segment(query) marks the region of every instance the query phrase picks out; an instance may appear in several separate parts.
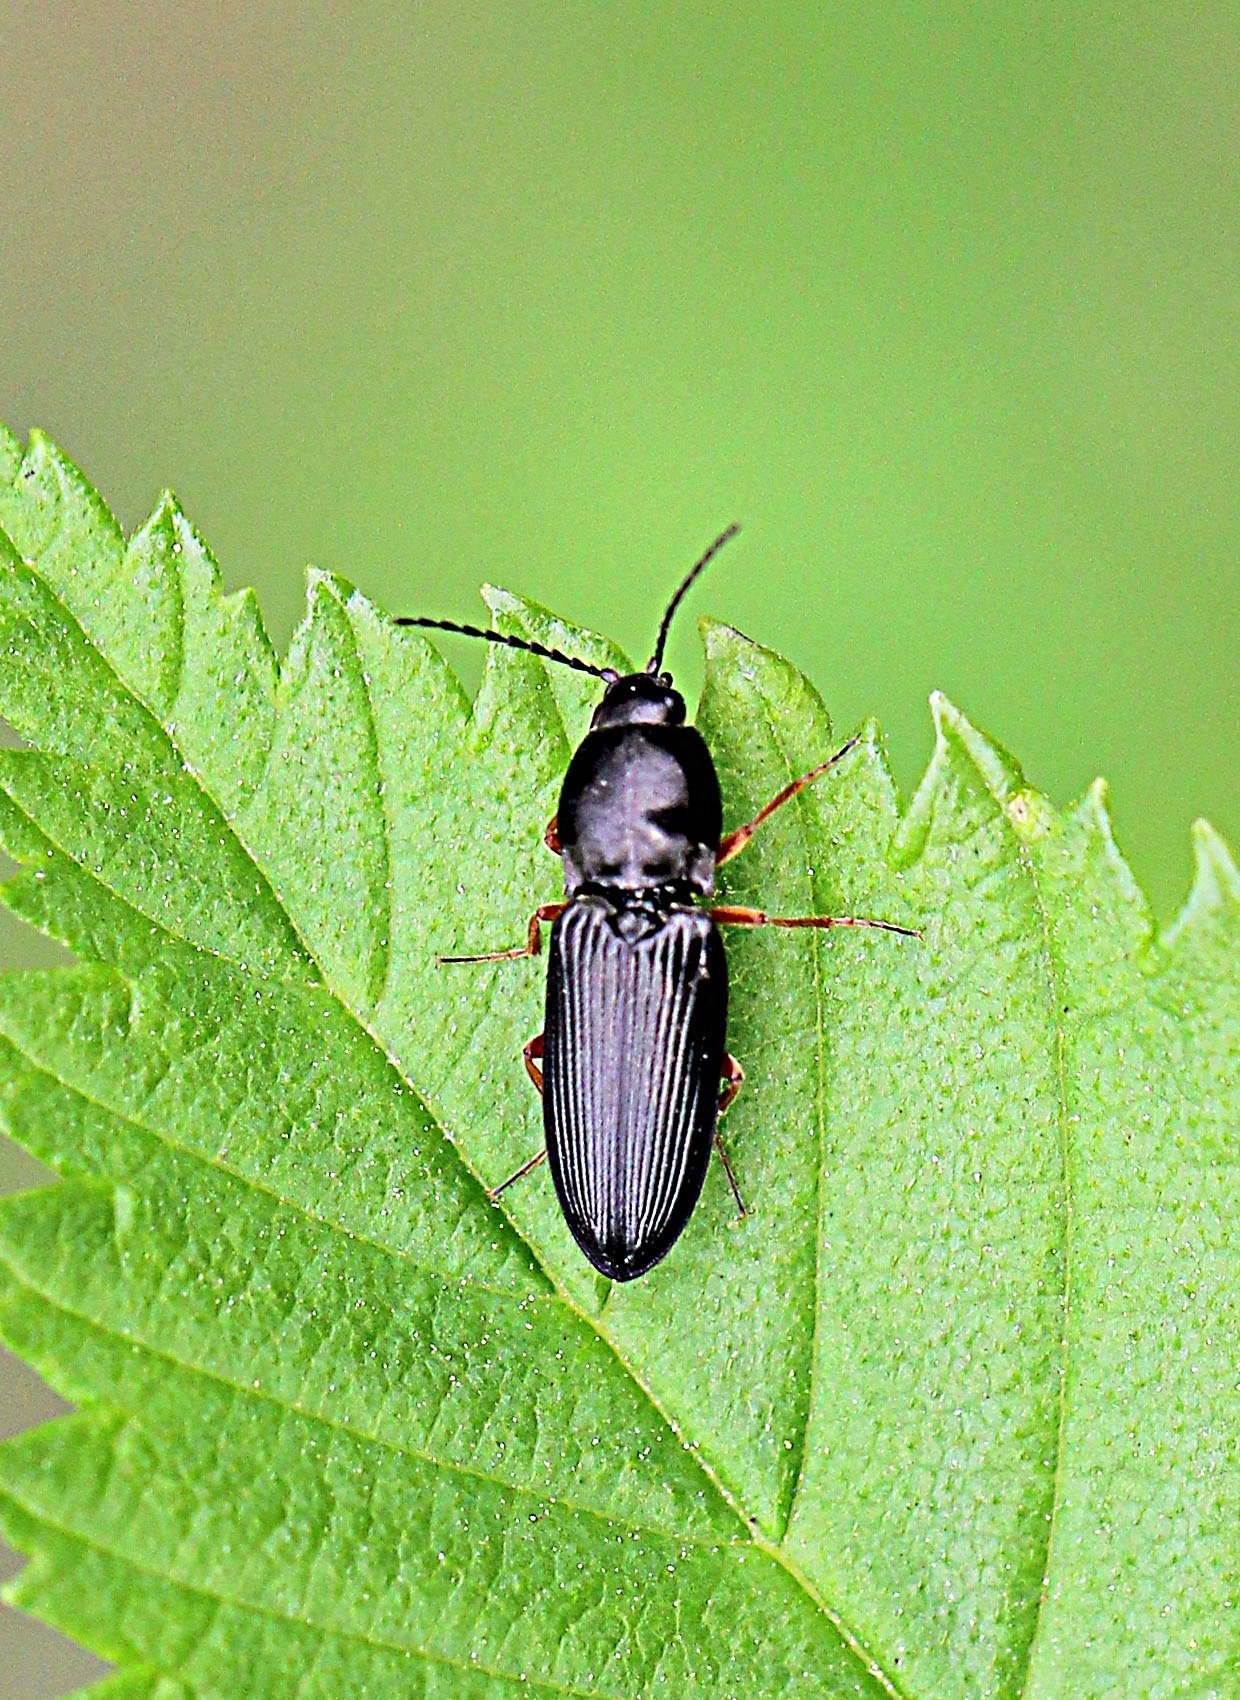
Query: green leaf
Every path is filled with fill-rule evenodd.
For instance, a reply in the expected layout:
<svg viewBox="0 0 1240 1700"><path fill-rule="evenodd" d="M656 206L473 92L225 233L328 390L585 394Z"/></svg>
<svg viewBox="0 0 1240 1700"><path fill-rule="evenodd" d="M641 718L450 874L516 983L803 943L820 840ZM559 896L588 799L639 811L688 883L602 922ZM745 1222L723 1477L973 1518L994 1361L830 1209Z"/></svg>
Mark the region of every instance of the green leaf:
<svg viewBox="0 0 1240 1700"><path fill-rule="evenodd" d="M558 883L540 837L596 687L524 655L493 650L472 705L434 650L336 578L312 575L307 619L279 664L249 596L223 597L207 549L170 497L129 544L82 477L47 442L0 445L0 709L28 745L0 760L0 836L22 868L4 891L13 910L74 949L76 967L0 978L0 1110L9 1133L62 1177L0 1212L3 1335L80 1409L0 1452L0 1490L9 1537L33 1556L14 1597L122 1667L101 1693L165 1700L248 1697L761 1696L1221 1696L1233 1693L1240 1651L1236 1249L1239 879L1221 843L1202 826L1194 891L1161 939L1111 837L1101 787L1060 817L1001 752L940 699L931 768L903 816L872 727L839 769L770 822L722 881L726 897L780 913L870 913L923 927L922 942L863 932L733 936L730 1041L748 1076L725 1133L753 1214L739 1224L717 1171L674 1254L642 1281L614 1288L594 1275L569 1240L544 1173L489 1204L484 1190L541 1145L518 1047L540 1025L538 963L439 969L437 952L507 945ZM708 626L704 725L734 825L838 744L817 694L788 664L723 626ZM614 665L617 652L514 596L488 593L496 621Z"/></svg>

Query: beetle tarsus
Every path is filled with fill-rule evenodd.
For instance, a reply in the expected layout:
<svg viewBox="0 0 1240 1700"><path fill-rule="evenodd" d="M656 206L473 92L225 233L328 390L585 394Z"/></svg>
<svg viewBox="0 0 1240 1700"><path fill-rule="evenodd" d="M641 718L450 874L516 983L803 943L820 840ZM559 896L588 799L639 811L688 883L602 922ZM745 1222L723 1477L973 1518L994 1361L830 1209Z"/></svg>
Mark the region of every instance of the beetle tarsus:
<svg viewBox="0 0 1240 1700"><path fill-rule="evenodd" d="M739 1219L745 1219L749 1214L718 1131L714 1135L714 1143L716 1151L721 1161L737 1206Z"/></svg>

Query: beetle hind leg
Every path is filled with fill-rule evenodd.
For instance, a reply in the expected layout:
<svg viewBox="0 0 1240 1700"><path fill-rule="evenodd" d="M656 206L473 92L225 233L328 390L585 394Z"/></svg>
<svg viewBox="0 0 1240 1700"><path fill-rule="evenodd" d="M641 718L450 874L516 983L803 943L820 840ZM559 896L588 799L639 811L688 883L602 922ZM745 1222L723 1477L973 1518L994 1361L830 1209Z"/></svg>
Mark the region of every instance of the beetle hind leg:
<svg viewBox="0 0 1240 1700"><path fill-rule="evenodd" d="M538 1066L544 1054L544 1035L540 1033L530 1039L523 1048L522 1054L527 1073L541 1095L544 1088L543 1070ZM488 1196L494 1203L504 1190L538 1166L546 1159L547 1153L545 1147L527 1161L496 1187L488 1190Z"/></svg>
<svg viewBox="0 0 1240 1700"><path fill-rule="evenodd" d="M721 1115L734 1100L744 1079L744 1071L737 1059L728 1053L725 1058L721 1074L723 1083L719 1092L717 1115ZM746 1218L749 1213L745 1204L717 1127L713 1137L716 1151L720 1159L737 1206L739 1220Z"/></svg>
<svg viewBox="0 0 1240 1700"><path fill-rule="evenodd" d="M545 1161L547 1154L545 1147L534 1156L528 1160L501 1183L488 1191L488 1196L492 1202L497 1201L499 1197L508 1187L540 1165Z"/></svg>

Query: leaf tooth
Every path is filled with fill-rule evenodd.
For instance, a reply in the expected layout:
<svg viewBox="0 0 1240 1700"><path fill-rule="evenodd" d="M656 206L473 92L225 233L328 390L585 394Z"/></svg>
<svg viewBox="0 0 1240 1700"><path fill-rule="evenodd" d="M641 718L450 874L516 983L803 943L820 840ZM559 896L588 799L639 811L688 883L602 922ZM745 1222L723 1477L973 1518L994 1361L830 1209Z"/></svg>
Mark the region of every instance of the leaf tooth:
<svg viewBox="0 0 1240 1700"><path fill-rule="evenodd" d="M1202 899L1220 908L1240 906L1240 873L1225 841L1206 819L1198 818L1191 826L1196 865L1195 885L1201 889Z"/></svg>
<svg viewBox="0 0 1240 1700"><path fill-rule="evenodd" d="M615 644L554 615L542 605L501 588L487 584L482 587L482 596L491 614L495 629L531 639L599 667L610 667L624 673L634 670L631 661ZM551 662L535 661L550 688L568 739L575 744L585 731L602 689L601 682ZM488 644L495 660L514 653Z"/></svg>
<svg viewBox="0 0 1240 1700"><path fill-rule="evenodd" d="M999 804L1006 805L1017 793L1027 789L1027 784L1018 763L1002 746L979 731L943 693L934 691L929 700L938 738L947 746L955 744L966 754Z"/></svg>
<svg viewBox="0 0 1240 1700"><path fill-rule="evenodd" d="M98 596L114 573L124 548L122 529L103 500L72 461L40 430L34 429L7 490L0 494L0 516L24 556L42 555L50 578L75 611ZM91 547L83 548L85 531Z"/></svg>
<svg viewBox="0 0 1240 1700"><path fill-rule="evenodd" d="M172 736L180 752L230 812L241 812L260 783L269 744L277 678L277 658L252 588L224 595L217 560L172 492L165 491L153 514L132 539L125 559L123 608L131 625L141 632L142 622L133 620L133 602L140 599L145 617L153 579L165 596L166 639L157 670L141 650L126 657L121 675Z"/></svg>
<svg viewBox="0 0 1240 1700"><path fill-rule="evenodd" d="M775 651L751 638L729 623L704 615L698 622L708 663L717 666L729 661L743 672L752 672L755 663L762 661L773 661L790 670L792 665Z"/></svg>
<svg viewBox="0 0 1240 1700"><path fill-rule="evenodd" d="M351 597L357 593L355 585L349 580L333 571L310 565L305 570L308 609L312 613L318 598L322 596L329 597L342 606L346 605Z"/></svg>
<svg viewBox="0 0 1240 1700"><path fill-rule="evenodd" d="M130 597L141 605L145 640L131 658L134 687L163 720L173 713L184 664L185 614L181 561L185 545L185 521L171 492L165 491L152 514L132 536L125 554L124 567Z"/></svg>
<svg viewBox="0 0 1240 1700"><path fill-rule="evenodd" d="M153 1666L144 1663L139 1666L132 1666L86 1688L74 1691L66 1700L193 1700L192 1691L182 1682Z"/></svg>
<svg viewBox="0 0 1240 1700"><path fill-rule="evenodd" d="M1164 941L1169 947L1187 943L1229 921L1235 921L1240 905L1240 873L1225 841L1207 820L1200 818L1193 823L1191 831L1194 855L1194 880L1188 896L1180 912L1165 934Z"/></svg>
<svg viewBox="0 0 1240 1700"><path fill-rule="evenodd" d="M982 734L942 692L934 691L929 699L935 735L935 747L894 839L891 858L895 868L908 869L922 857L930 841L936 819L953 811L952 792L962 779L971 789L978 786L1022 837L1036 836L1050 823L1051 815L1044 799L1030 789L1017 762L1001 745Z"/></svg>
<svg viewBox="0 0 1240 1700"><path fill-rule="evenodd" d="M1110 805L1110 785L1104 777L1100 776L1093 781L1079 801L1068 813L1064 824L1069 828L1076 827L1101 851L1105 866L1126 899L1148 917L1148 902L1116 839Z"/></svg>
<svg viewBox="0 0 1240 1700"><path fill-rule="evenodd" d="M11 482L17 475L22 459L22 448L20 440L12 430L0 421L0 483Z"/></svg>
<svg viewBox="0 0 1240 1700"><path fill-rule="evenodd" d="M1078 881L1090 892L1091 929L1089 955L1098 974L1080 978L1077 999L1099 999L1099 1008L1110 1007L1112 976L1124 974L1149 948L1155 936L1155 922L1147 900L1117 842L1109 806L1109 785L1099 776L1057 823L1056 835L1044 867L1048 875L1061 882L1065 898ZM1105 974L1100 970L1104 960L1110 965Z"/></svg>
<svg viewBox="0 0 1240 1700"><path fill-rule="evenodd" d="M633 663L620 647L607 638L565 620L538 602L489 583L481 585L481 594L499 630L517 628L517 633L564 650L595 665L626 672L633 670Z"/></svg>
<svg viewBox="0 0 1240 1700"><path fill-rule="evenodd" d="M224 627L247 639L249 652L260 678L265 675L274 688L275 651L265 627L256 593L250 585L228 593L222 590L222 576L216 557L172 491L165 490L153 514L131 540L131 550L143 533L158 527L167 533L180 580L187 624L195 614L199 629L223 616Z"/></svg>
<svg viewBox="0 0 1240 1700"><path fill-rule="evenodd" d="M876 717L870 716L863 722L858 735L860 741L856 760L866 769L871 789L884 799L884 810L894 826L899 814L899 790L889 760L886 738Z"/></svg>

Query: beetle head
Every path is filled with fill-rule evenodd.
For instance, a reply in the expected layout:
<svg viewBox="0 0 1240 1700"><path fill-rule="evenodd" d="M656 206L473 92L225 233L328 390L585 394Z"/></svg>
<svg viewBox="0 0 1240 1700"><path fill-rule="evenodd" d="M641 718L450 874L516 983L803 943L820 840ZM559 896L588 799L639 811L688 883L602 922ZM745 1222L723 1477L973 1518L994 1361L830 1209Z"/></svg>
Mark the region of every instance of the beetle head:
<svg viewBox="0 0 1240 1700"><path fill-rule="evenodd" d="M669 674L641 672L617 678L610 683L592 718L591 729L639 724L682 725L686 718L686 705L680 693L674 688Z"/></svg>

